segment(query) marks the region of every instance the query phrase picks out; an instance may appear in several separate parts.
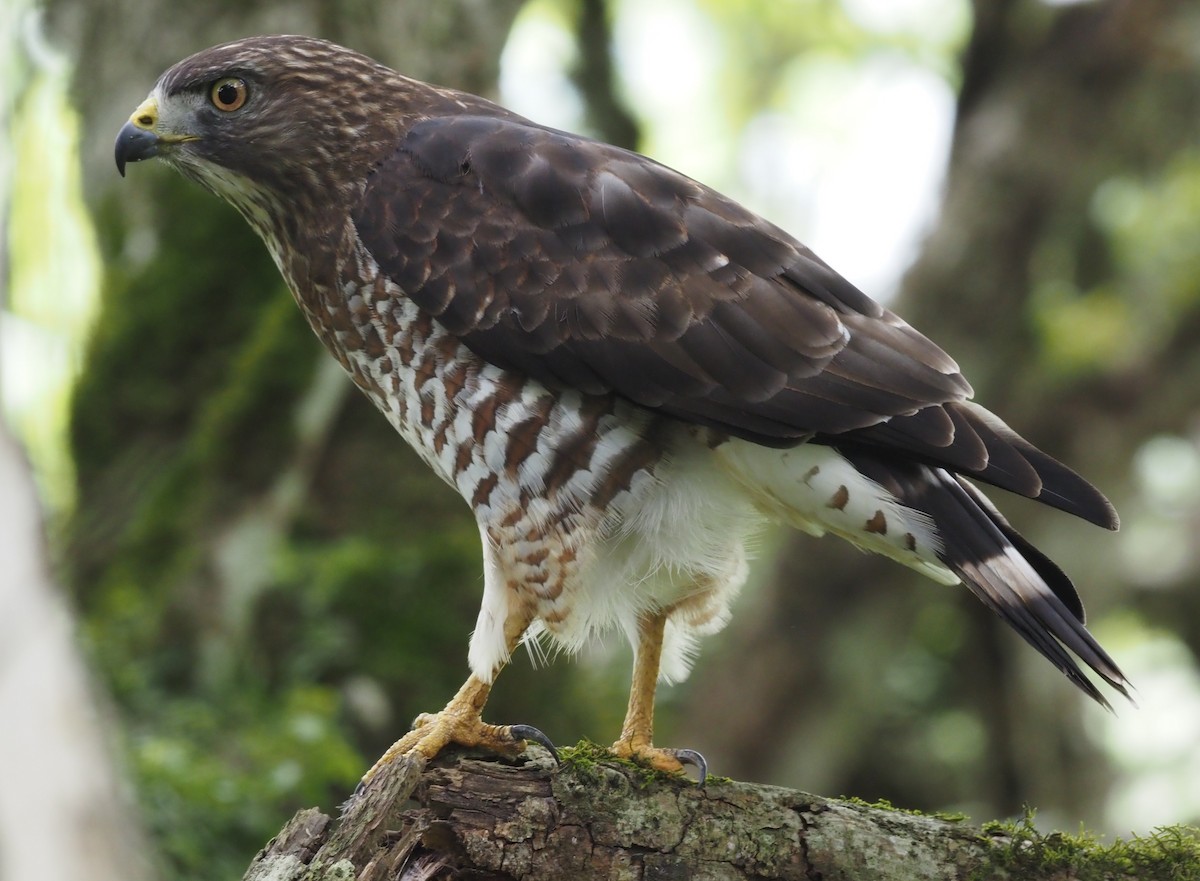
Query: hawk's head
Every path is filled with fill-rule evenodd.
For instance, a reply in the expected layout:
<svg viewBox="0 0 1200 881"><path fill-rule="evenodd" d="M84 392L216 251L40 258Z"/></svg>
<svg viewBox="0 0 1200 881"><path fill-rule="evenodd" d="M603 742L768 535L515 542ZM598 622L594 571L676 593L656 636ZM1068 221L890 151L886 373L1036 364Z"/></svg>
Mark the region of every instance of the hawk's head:
<svg viewBox="0 0 1200 881"><path fill-rule="evenodd" d="M419 85L364 56L331 43L307 37L269 36L250 38L213 47L181 61L167 70L119 133L115 150L117 165L123 175L126 163L159 156L237 207L257 226L280 211L290 214L337 199L344 189L359 184L409 120L408 99Z"/></svg>

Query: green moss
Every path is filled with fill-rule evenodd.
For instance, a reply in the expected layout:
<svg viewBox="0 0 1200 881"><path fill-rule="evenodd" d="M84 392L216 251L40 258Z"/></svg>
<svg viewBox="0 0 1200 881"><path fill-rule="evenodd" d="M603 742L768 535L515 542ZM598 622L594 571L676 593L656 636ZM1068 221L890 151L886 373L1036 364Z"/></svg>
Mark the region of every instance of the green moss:
<svg viewBox="0 0 1200 881"><path fill-rule="evenodd" d="M634 773L633 778L637 781L649 784L653 778L654 770L628 759L619 757L606 747L585 738L581 740L574 746L562 748L559 752L561 764L584 782L593 783L599 782L603 776L600 765L615 766Z"/></svg>
<svg viewBox="0 0 1200 881"><path fill-rule="evenodd" d="M962 823L969 819L966 814L959 812L952 812L940 811L926 812L914 809L902 808L896 806L886 799L882 799L872 802L853 796L841 796L838 800L845 803L873 809L891 811L911 815L929 817L951 823Z"/></svg>
<svg viewBox="0 0 1200 881"><path fill-rule="evenodd" d="M1068 878L1074 881L1111 881L1115 879L1136 879L1143 881L1200 881L1200 829L1175 825L1158 829L1146 836L1136 836L1106 844L1086 830L1077 835L1058 832L1043 834L1034 827L1032 810L1018 821L992 822L982 826L983 837L991 846L991 858L969 876L973 881L983 881L1003 873L1008 877Z"/></svg>
<svg viewBox="0 0 1200 881"><path fill-rule="evenodd" d="M607 748L585 738L573 747L560 748L559 753L561 764L586 783L599 783L604 775L598 766L605 765L621 769L636 789L645 790L658 783L667 782L678 784L686 779L677 773L660 771L639 760L620 757ZM708 782L716 782L717 778L710 776Z"/></svg>
<svg viewBox="0 0 1200 881"><path fill-rule="evenodd" d="M559 755L562 764L580 774L594 773L596 765L608 761L620 761L606 748L584 737L576 745L559 748Z"/></svg>

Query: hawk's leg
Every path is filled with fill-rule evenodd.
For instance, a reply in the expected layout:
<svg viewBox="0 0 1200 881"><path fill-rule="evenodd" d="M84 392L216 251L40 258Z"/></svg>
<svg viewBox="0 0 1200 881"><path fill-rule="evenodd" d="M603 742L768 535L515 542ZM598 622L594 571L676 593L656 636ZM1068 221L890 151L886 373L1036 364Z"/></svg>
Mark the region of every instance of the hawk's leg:
<svg viewBox="0 0 1200 881"><path fill-rule="evenodd" d="M657 611L644 614L639 618L639 640L635 655L633 678L626 717L620 737L612 746L612 752L624 758L634 758L644 762L656 769L669 772L681 772L685 763L699 769L700 783L704 782L707 770L705 759L695 750L658 748L652 745L655 690L659 673L664 632L668 611Z"/></svg>
<svg viewBox="0 0 1200 881"><path fill-rule="evenodd" d="M366 784L386 765L401 756L418 754L430 760L451 743L469 747L479 747L504 755L515 756L524 750L528 739L547 747L557 761L558 755L552 743L541 731L526 725L495 725L483 722L481 715L493 685L472 674L442 711L432 714L421 714L414 722L413 728L390 747L363 777L362 784ZM505 633L510 652L518 643L528 623L526 619L519 622L512 620L506 622ZM502 668L502 664L492 674L493 683Z"/></svg>

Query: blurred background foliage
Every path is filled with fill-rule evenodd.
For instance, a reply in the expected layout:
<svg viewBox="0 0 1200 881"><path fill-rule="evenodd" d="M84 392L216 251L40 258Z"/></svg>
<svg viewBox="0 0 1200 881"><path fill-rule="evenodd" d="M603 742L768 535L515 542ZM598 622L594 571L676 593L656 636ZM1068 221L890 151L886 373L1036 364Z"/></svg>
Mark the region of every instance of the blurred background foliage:
<svg viewBox="0 0 1200 881"><path fill-rule="evenodd" d="M4 413L26 445L46 501L55 561L73 599L98 686L111 697L119 745L166 878L233 878L295 808L343 801L361 773L417 712L439 708L460 683L481 585L477 532L464 505L433 478L317 347L261 246L231 210L153 163L115 178L111 137L163 68L208 44L260 31L308 32L352 45L412 75L493 96L537 120L638 148L737 197L798 235L860 286L896 307L959 359L984 403L1102 485L1123 512L1124 528L1116 537L1004 497L1001 506L1078 580L1095 630L1136 682L1140 709L1098 710L970 599L835 542L771 533L729 631L709 641L689 683L663 691L658 742L701 748L718 774L993 819L1035 804L1046 824L1121 834L1200 819L1200 543L1200 247L1200 7L1166 0L901 0L449 0L436 4L296 0L245 5L13 0L0 14L8 154L1 154L6 296L0 322ZM630 652L616 640L539 668L520 657L500 679L488 717L537 724L558 742L614 739L623 713Z"/></svg>

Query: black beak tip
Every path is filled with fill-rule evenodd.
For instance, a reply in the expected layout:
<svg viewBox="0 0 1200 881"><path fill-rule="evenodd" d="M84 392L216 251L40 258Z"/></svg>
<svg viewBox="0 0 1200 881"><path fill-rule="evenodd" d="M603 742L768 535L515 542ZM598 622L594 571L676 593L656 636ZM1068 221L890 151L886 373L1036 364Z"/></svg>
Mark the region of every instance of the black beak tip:
<svg viewBox="0 0 1200 881"><path fill-rule="evenodd" d="M138 127L131 122L127 122L121 129L116 139L114 152L117 169L121 176L125 177L125 168L127 163L145 160L153 157L158 154L159 138L155 133Z"/></svg>

